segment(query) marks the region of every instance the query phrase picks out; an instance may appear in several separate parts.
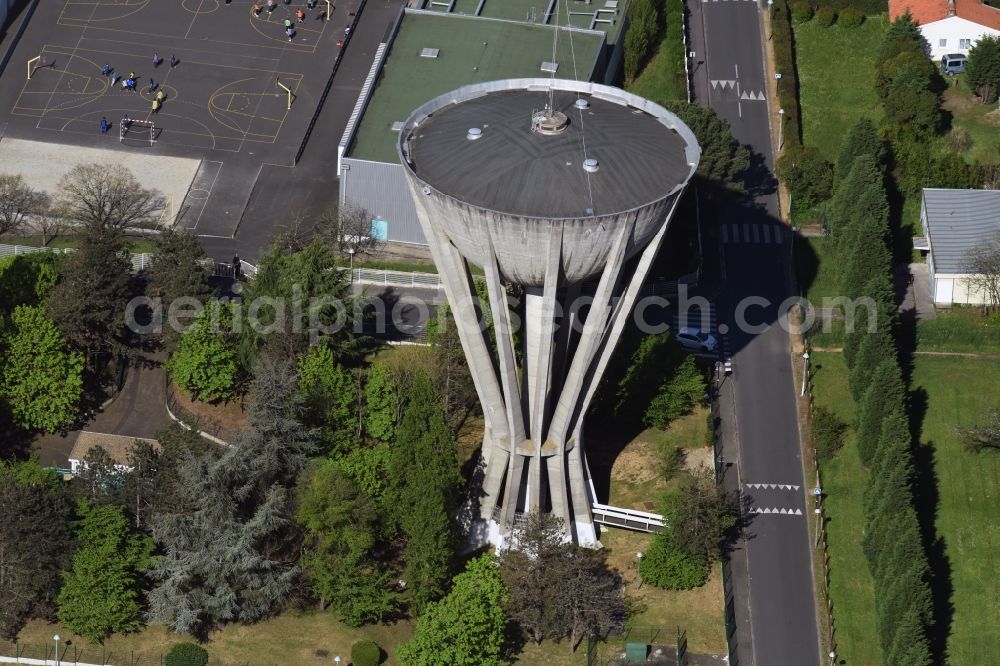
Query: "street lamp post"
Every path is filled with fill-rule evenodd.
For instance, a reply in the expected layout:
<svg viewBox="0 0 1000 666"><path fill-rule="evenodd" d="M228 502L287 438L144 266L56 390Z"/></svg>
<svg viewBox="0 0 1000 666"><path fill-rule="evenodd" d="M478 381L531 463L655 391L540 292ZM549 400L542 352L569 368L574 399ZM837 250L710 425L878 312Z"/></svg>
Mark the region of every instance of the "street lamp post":
<svg viewBox="0 0 1000 666"><path fill-rule="evenodd" d="M836 654L835 651L831 650L828 654L828 655L830 659L830 666L834 666L836 658Z"/></svg>
<svg viewBox="0 0 1000 666"><path fill-rule="evenodd" d="M636 553L637 563L637 585L636 590L640 589L642 583L641 574L641 569L640 567L643 556L643 554L641 551Z"/></svg>
<svg viewBox="0 0 1000 666"><path fill-rule="evenodd" d="M54 661L57 666L59 666L59 652L60 636L57 634L52 637L55 643L55 650Z"/></svg>
<svg viewBox="0 0 1000 666"><path fill-rule="evenodd" d="M779 115L779 150L781 150L783 146L783 123L784 109L780 107L778 111Z"/></svg>
<svg viewBox="0 0 1000 666"><path fill-rule="evenodd" d="M804 396L806 390L808 374L808 367L809 353L805 351L802 356L804 364L803 371L803 376L800 397Z"/></svg>
<svg viewBox="0 0 1000 666"><path fill-rule="evenodd" d="M356 251L354 247L349 247L347 251L349 255L350 259L350 284L353 284L353 258Z"/></svg>
<svg viewBox="0 0 1000 666"><path fill-rule="evenodd" d="M341 658L338 654L334 659L336 666L340 666L341 660Z"/></svg>

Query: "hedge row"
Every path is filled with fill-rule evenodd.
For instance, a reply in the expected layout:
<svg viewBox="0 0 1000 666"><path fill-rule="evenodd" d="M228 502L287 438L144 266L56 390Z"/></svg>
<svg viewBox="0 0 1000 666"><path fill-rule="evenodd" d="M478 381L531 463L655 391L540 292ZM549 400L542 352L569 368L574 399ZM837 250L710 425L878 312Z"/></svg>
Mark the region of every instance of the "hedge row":
<svg viewBox="0 0 1000 666"><path fill-rule="evenodd" d="M685 8L683 0L666 0L664 8L665 16L665 38L661 48L666 49L666 55L673 75L676 81L677 90L683 91L682 99L687 99L688 84L685 66L686 57L683 30L684 31Z"/></svg>
<svg viewBox="0 0 1000 666"><path fill-rule="evenodd" d="M853 8L868 16L873 16L888 12L888 0L809 0L814 8L818 8L822 5L828 6L839 11L849 8Z"/></svg>
<svg viewBox="0 0 1000 666"><path fill-rule="evenodd" d="M783 143L786 149L802 145L797 78L794 53L794 41L792 27L792 16L788 0L776 0L772 6L770 19L775 62L775 71L782 76L777 81L778 100L780 108L784 110L782 125Z"/></svg>

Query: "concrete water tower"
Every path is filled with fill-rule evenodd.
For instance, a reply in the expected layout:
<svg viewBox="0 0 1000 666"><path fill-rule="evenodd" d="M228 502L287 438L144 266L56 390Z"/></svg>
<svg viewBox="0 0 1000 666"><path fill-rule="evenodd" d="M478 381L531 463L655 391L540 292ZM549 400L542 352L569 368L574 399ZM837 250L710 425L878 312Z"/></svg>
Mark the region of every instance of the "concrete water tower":
<svg viewBox="0 0 1000 666"><path fill-rule="evenodd" d="M476 539L502 545L518 516L531 511L551 512L563 519L570 536L582 545L598 544L591 508L594 499L583 444L584 416L660 246L673 211L700 159L700 150L691 130L663 107L616 88L587 82L549 79L516 79L469 85L433 99L415 110L401 129L398 148L417 212L444 285L485 416L484 464ZM494 329L491 336L480 328L471 265L483 268ZM524 304L520 349L515 348L516 317L507 309L506 283L523 286ZM590 308L579 318L581 297Z"/></svg>

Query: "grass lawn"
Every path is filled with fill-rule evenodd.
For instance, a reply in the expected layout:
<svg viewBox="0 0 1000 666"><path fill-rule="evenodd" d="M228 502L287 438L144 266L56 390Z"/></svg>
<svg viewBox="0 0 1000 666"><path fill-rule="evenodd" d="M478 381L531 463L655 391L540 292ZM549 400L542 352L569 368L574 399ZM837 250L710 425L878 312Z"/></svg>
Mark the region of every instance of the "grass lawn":
<svg viewBox="0 0 1000 666"><path fill-rule="evenodd" d="M1000 314L985 316L979 308L955 308L951 310L939 310L936 319L918 322L918 350L923 351L944 351L970 353L983 353L1000 354Z"/></svg>
<svg viewBox="0 0 1000 666"><path fill-rule="evenodd" d="M855 446L854 433L851 429L840 453L833 460L820 464L821 482L825 494L824 504L831 571L829 593L833 606L838 660L850 665L875 665L883 662L876 629L873 583L860 545L863 531L862 493L867 475L859 460ZM815 403L829 408L848 423L853 422L854 404L847 387L847 368L840 353L813 352L812 356L812 393Z"/></svg>
<svg viewBox="0 0 1000 666"><path fill-rule="evenodd" d="M867 20L858 28L842 28L838 24L824 29L815 20L794 27L804 143L818 148L828 160L835 161L839 153L841 139L860 117L867 115L877 120L878 102L873 81L876 50L883 31L881 21L878 17Z"/></svg>
<svg viewBox="0 0 1000 666"><path fill-rule="evenodd" d="M687 92L679 84L669 58L669 50L665 41L657 49L656 54L650 60L628 88L628 91L661 104L673 101L687 100Z"/></svg>
<svg viewBox="0 0 1000 666"><path fill-rule="evenodd" d="M955 433L954 426L973 424L988 407L999 407L1000 361L965 357L917 356L911 384L914 405L925 405L919 443L933 452L933 469L938 497L936 512L936 537L941 539L952 591L949 601L955 610L948 626L947 652L950 664L1000 664L1000 564L997 560L1000 527L994 517L1000 489L1000 455L993 453L975 455L964 451ZM861 500L866 472L860 466L851 432L841 454L821 467L827 514L831 564L830 592L834 605L838 654L849 664L879 664L881 658L874 626L874 603L870 577L860 546L863 527ZM829 407L850 422L853 416L853 403L846 387L846 369L840 354L815 353L813 395L817 403Z"/></svg>
<svg viewBox="0 0 1000 666"><path fill-rule="evenodd" d="M977 423L985 410L1000 407L1000 361L961 357L918 356L913 376L912 388L916 393L927 392L927 408L920 437L921 444L933 450L933 468L937 481L938 503L935 523L937 535L944 543L944 554L950 566L952 590L951 602L954 607L947 647L950 664L1000 664L1000 525L995 516L1000 493L1000 453L971 454L963 449L953 428Z"/></svg>
<svg viewBox="0 0 1000 666"><path fill-rule="evenodd" d="M944 94L943 107L952 114L952 125L965 131L971 140L971 146L961 154L968 163L995 163L1000 157L1000 115L995 104L981 104L968 88L965 75L960 75L950 80L951 86Z"/></svg>

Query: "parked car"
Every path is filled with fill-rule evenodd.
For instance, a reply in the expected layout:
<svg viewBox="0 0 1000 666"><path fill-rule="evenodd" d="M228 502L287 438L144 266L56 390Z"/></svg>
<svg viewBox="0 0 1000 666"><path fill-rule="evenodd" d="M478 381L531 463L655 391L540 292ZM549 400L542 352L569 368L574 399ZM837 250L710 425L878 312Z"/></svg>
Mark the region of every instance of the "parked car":
<svg viewBox="0 0 1000 666"><path fill-rule="evenodd" d="M948 54L941 57L941 65L945 74L955 74L964 73L967 61L967 56L960 54Z"/></svg>
<svg viewBox="0 0 1000 666"><path fill-rule="evenodd" d="M715 351L718 343L715 337L697 328L689 327L683 327L678 330L675 337L678 343L685 348L690 350L710 352Z"/></svg>

